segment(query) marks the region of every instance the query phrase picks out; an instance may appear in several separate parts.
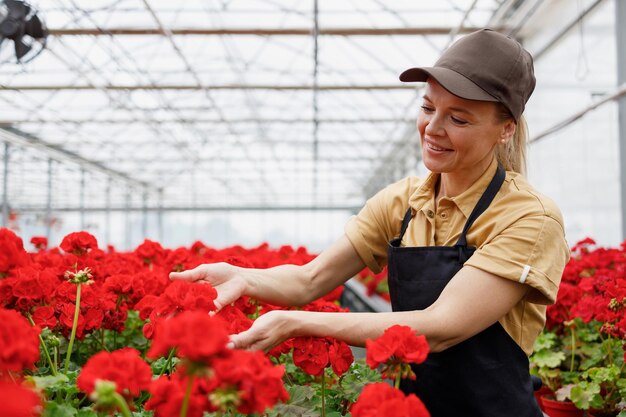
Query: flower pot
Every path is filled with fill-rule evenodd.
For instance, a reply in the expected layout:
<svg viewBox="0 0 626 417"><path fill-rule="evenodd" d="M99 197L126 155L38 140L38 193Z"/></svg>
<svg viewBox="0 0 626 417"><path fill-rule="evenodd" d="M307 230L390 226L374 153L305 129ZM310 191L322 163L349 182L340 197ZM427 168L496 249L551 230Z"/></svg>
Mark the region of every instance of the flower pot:
<svg viewBox="0 0 626 417"><path fill-rule="evenodd" d="M566 402L556 401L553 396L549 395L543 395L541 399L543 406L543 411L550 417L583 417L584 411L579 409L571 402Z"/></svg>
<svg viewBox="0 0 626 417"><path fill-rule="evenodd" d="M543 407L542 399L540 399L544 396L550 395L552 396L554 394L552 390L548 387L544 385L540 388L540 389L534 392L535 400L536 398L537 403L542 411L545 411Z"/></svg>

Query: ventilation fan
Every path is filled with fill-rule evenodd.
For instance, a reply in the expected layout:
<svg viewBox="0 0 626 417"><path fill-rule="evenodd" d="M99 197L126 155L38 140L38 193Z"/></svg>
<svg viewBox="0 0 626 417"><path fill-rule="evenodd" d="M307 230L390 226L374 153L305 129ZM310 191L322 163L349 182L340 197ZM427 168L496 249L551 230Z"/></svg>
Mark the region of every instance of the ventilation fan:
<svg viewBox="0 0 626 417"><path fill-rule="evenodd" d="M29 61L36 57L45 47L48 32L43 22L36 14L35 9L23 1L15 0L2 0L0 3L0 47L7 51L8 40L12 40L14 44L15 57L18 63L24 63ZM12 54L8 54L4 52L2 62L7 61Z"/></svg>

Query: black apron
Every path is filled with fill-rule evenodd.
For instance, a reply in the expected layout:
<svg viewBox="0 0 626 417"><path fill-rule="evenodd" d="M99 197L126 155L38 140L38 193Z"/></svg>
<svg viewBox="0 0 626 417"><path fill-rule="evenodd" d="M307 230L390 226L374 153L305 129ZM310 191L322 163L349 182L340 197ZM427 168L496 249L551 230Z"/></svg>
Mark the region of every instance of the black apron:
<svg viewBox="0 0 626 417"><path fill-rule="evenodd" d="M424 402L432 417L451 417L455 416L500 417L508 416L523 417L539 417L543 415L535 402L529 371L529 362L525 353L497 322L480 333L442 352L429 354L425 362L418 365L411 365L417 377L415 381L403 380L400 386L405 393L414 393ZM473 223L490 204L504 181L505 171L499 166L496 173L468 219L455 246L411 247L399 247L412 215L410 206L403 220L400 236L388 243L388 278L391 301L393 311L409 311L426 309L437 299L446 285L472 255L476 248L467 246L466 234ZM476 302L488 302L489 294L485 294L485 299Z"/></svg>

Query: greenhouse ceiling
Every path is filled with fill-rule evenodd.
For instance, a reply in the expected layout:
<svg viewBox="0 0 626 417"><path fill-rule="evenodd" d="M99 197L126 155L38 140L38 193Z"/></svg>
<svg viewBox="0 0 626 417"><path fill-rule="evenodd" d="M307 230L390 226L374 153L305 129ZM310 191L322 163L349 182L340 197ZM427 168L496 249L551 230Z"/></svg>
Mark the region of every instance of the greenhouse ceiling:
<svg viewBox="0 0 626 417"><path fill-rule="evenodd" d="M51 205L57 209L76 209L79 205L96 207L150 202L166 208L353 208L419 159L414 123L420 90L397 80L399 73L410 66L429 65L457 36L487 25L517 37L534 13L546 4L543 0L351 1L246 0L228 1L111 0L107 1L33 0L32 4L49 29L46 48L30 62L17 64L11 45L2 44L0 72L0 141L7 142L12 206L27 209Z"/></svg>

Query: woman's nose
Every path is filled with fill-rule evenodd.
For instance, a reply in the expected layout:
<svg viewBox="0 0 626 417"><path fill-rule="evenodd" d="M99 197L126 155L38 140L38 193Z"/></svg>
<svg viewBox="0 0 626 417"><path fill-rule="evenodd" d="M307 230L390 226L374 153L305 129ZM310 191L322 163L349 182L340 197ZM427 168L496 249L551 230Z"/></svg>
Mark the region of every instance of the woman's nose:
<svg viewBox="0 0 626 417"><path fill-rule="evenodd" d="M426 122L425 129L425 133L432 136L441 136L444 130L442 121L440 116L436 114L432 114L427 117Z"/></svg>

